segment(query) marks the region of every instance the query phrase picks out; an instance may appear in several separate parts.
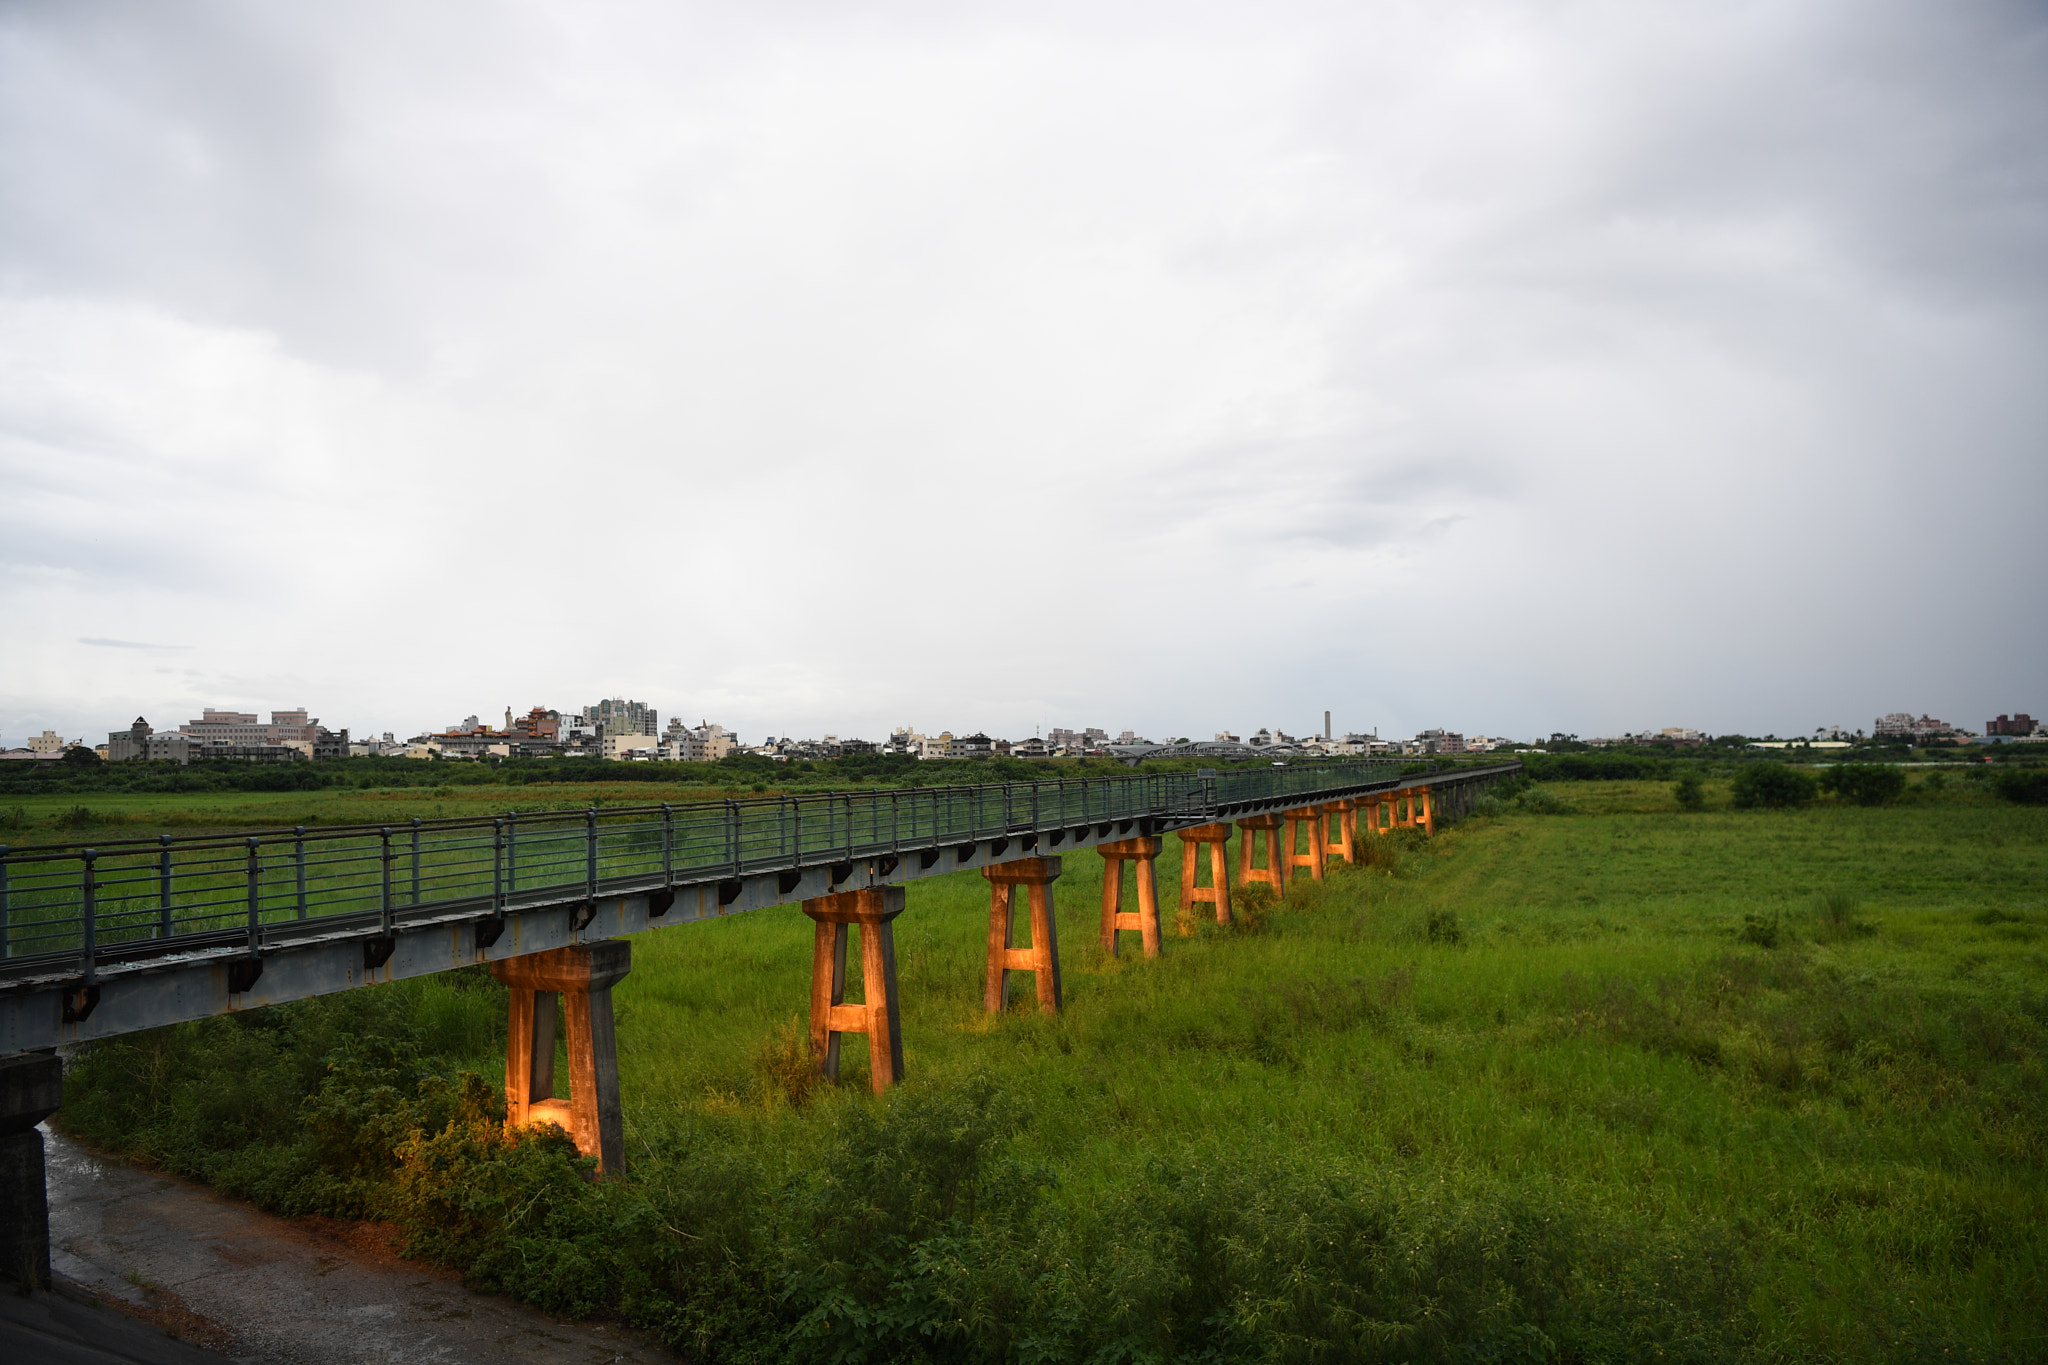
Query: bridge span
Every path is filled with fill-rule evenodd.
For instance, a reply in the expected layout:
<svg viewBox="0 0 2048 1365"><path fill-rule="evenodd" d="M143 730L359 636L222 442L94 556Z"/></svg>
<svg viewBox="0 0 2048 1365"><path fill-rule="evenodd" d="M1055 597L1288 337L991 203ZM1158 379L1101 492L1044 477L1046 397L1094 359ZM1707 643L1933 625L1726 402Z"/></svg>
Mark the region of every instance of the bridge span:
<svg viewBox="0 0 2048 1365"><path fill-rule="evenodd" d="M663 926L795 902L817 923L812 1009L813 1052L821 1071L836 1076L841 1034L868 1033L877 1090L903 1076L891 922L903 909L903 882L978 868L992 886L986 1008L1003 1010L1011 976L1030 971L1042 1009L1062 1003L1051 891L1063 852L1093 847L1104 855L1102 942L1111 952L1134 930L1148 956L1162 951L1154 864L1166 835L1183 838L1181 905L1231 919L1228 843L1237 831L1239 884L1265 882L1282 896L1292 876L1321 877L1327 859L1360 857L1364 838L1461 816L1484 788L1520 770L1516 762L1404 775L1387 762L1345 762L1031 782L840 792L399 823L0 849L0 1144L34 1138L36 1190L41 1178L39 1122L60 1100L57 1046L483 963L512 988L507 1094L511 1122L559 1121L604 1170L618 1171L623 1158L609 989L630 970L629 935ZM569 1024L570 1099L553 1098L555 995ZM845 953L858 927L868 1000L845 1002ZM11 1186L28 1154L0 1153ZM1029 943L1012 946L1019 909L1028 912ZM1135 869L1135 908L1125 907L1126 862Z"/></svg>

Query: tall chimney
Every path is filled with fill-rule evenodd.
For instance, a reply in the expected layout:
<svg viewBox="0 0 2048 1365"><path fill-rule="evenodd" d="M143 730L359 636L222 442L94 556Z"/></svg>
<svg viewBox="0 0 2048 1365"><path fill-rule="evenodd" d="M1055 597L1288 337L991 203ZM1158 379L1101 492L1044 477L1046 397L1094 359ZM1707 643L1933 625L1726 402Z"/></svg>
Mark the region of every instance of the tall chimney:
<svg viewBox="0 0 2048 1365"><path fill-rule="evenodd" d="M1331 721L1331 712L1326 709L1323 731L1323 737L1326 742L1332 738Z"/></svg>

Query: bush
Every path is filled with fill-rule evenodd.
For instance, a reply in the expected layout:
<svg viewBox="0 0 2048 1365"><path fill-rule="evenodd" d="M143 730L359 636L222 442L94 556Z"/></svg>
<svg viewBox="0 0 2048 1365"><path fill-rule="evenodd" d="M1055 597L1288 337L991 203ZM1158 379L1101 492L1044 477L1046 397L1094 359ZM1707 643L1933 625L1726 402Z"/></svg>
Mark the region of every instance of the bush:
<svg viewBox="0 0 2048 1365"><path fill-rule="evenodd" d="M1673 761L1616 754L1566 754L1562 755L1527 755L1523 759L1528 776L1539 781L1652 780L1669 775Z"/></svg>
<svg viewBox="0 0 2048 1365"><path fill-rule="evenodd" d="M1568 815L1577 813L1577 808L1545 787L1531 787L1520 794L1514 802L1516 808L1527 813L1553 815Z"/></svg>
<svg viewBox="0 0 2048 1365"><path fill-rule="evenodd" d="M2023 804L2048 804L2048 768L2031 767L2027 768L2006 768L1998 772L1993 780L1994 788L1999 796L2008 801Z"/></svg>
<svg viewBox="0 0 2048 1365"><path fill-rule="evenodd" d="M1697 773L1685 773L1674 786L1673 795L1680 807L1689 811L1698 811L1704 807L1704 787Z"/></svg>
<svg viewBox="0 0 2048 1365"><path fill-rule="evenodd" d="M1818 783L1810 774L1782 763L1762 762L1746 766L1738 774L1733 785L1733 804L1739 809L1766 808L1796 808L1810 803L1818 792Z"/></svg>
<svg viewBox="0 0 2048 1365"><path fill-rule="evenodd" d="M1872 764L1841 764L1829 769L1820 780L1820 788L1861 806L1878 806L1897 799L1905 790L1906 778L1903 769L1892 765Z"/></svg>
<svg viewBox="0 0 2048 1365"><path fill-rule="evenodd" d="M1751 913L1745 914L1743 924L1739 932L1740 940L1770 950L1778 946L1781 936L1781 919L1776 911L1767 916Z"/></svg>

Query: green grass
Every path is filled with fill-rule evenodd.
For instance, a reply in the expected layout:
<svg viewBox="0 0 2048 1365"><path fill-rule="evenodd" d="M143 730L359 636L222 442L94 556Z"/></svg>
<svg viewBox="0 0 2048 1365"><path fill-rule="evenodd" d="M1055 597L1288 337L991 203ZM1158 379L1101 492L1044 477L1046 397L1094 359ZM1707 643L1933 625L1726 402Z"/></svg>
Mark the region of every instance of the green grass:
<svg viewBox="0 0 2048 1365"><path fill-rule="evenodd" d="M486 817L503 812L580 809L590 805L655 805L664 801L699 802L756 794L747 789L725 790L697 785L582 783L416 787L332 788L300 792L101 792L0 797L0 840L19 847L89 838L151 838L159 834L218 834L224 830L396 823L418 816L425 819Z"/></svg>
<svg viewBox="0 0 2048 1365"><path fill-rule="evenodd" d="M642 1197L670 1209L715 1166L759 1201L745 1255L784 1268L748 1289L782 1314L778 1351L824 1357L850 1321L913 1293L901 1287L861 1298L843 1277L808 1299L831 1222L817 1202L893 1181L882 1134L1001 1111L980 1159L1032 1174L1017 1226L977 1213L973 1266L940 1285L1021 1285L1023 1319L1090 1313L1137 1342L1208 1274L1266 1286L1230 1299L1231 1340L1266 1358L1726 1358L2040 1358L2048 1348L2048 812L1963 794L1893 807L1735 813L1712 782L1705 813L1680 813L1665 783L1574 783L1562 793L1575 813L1475 818L1429 842L1402 837L1382 863L1296 886L1255 932L1168 933L1163 958L1107 957L1096 945L1101 859L1069 853L1057 889L1067 1008L1056 1018L1021 1008L993 1020L979 1010L988 887L973 873L913 883L897 935L909 1083L886 1103L865 1094L865 1046L849 1038L841 1088L807 1093L788 1084L808 997L811 924L790 907L642 935L617 997L628 1141ZM404 1026L498 1082L503 1062L481 1034L475 983L414 983ZM1441 1301L1446 1336L1385 1334L1309 1349L1339 1300L1370 1279L1378 1315ZM173 1160L198 1130L132 1116L86 1123L92 1136ZM673 1284L660 1311L601 1296L688 1344L723 1341ZM1339 1254L1313 1250L1363 1217L1401 1233ZM136 1044L86 1076L82 1109L132 1067ZM649 1235L688 1259L707 1228L673 1224ZM1180 844L1170 838L1159 881L1171 924ZM1440 1269L1401 1280L1394 1241ZM1237 1220L1210 1262L1200 1220ZM1495 1298L1461 1308L1451 1285L1484 1281ZM933 1265L932 1242L912 1240L901 1259Z"/></svg>

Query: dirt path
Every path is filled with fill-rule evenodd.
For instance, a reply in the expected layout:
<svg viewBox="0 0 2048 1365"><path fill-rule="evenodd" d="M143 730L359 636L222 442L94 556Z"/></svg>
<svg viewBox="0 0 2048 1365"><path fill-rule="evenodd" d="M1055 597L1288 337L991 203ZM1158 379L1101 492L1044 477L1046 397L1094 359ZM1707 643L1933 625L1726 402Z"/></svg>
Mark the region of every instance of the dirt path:
<svg viewBox="0 0 2048 1365"><path fill-rule="evenodd" d="M442 1365L530 1362L534 1365L672 1365L675 1358L650 1340L613 1326L567 1325L509 1300L471 1292L451 1273L413 1264L267 1214L199 1187L94 1157L54 1134L46 1136L53 1271L125 1302L178 1335L236 1357L272 1360L290 1365L359 1365L363 1362L436 1362Z"/></svg>

